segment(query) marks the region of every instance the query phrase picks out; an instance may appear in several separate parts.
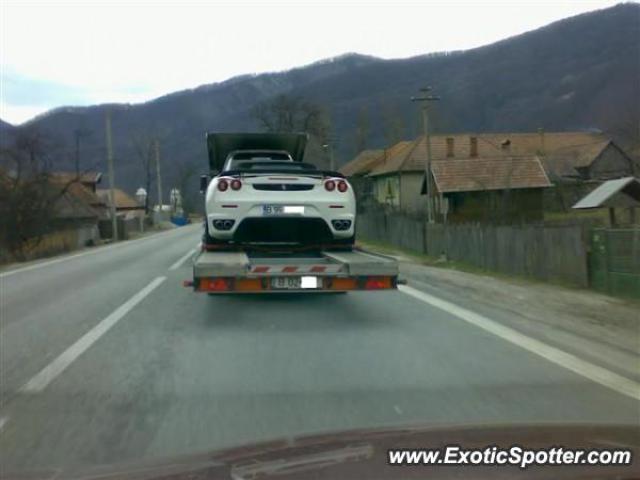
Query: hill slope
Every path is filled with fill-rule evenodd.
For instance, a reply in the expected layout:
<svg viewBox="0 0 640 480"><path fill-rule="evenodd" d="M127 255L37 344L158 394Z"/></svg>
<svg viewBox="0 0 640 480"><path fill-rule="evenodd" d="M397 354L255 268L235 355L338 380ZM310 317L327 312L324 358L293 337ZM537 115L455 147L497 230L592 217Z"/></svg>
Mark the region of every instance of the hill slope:
<svg viewBox="0 0 640 480"><path fill-rule="evenodd" d="M633 100L640 97L640 4L623 4L563 20L542 28L483 47L462 52L428 55L398 60L385 60L352 54L284 72L238 77L223 82L171 94L143 104L112 106L117 183L131 192L142 183L142 169L132 147L131 134L159 132L163 139L163 164L166 189L178 184L186 164L199 172L206 170L204 135L206 131L232 131L255 130L257 126L249 113L255 104L279 94L299 95L322 104L330 113L336 138L338 163L345 163L355 152L355 130L359 117L366 116L370 125L367 147L381 147L394 137L412 137L419 127L416 105L408 100L422 86L430 84L442 99L433 114L435 131L530 131L541 127L547 130L594 129L614 129L618 118L635 114ZM104 106L57 109L29 122L62 138L70 150L74 144L73 131L81 127L94 132L83 141L82 163L104 169Z"/></svg>

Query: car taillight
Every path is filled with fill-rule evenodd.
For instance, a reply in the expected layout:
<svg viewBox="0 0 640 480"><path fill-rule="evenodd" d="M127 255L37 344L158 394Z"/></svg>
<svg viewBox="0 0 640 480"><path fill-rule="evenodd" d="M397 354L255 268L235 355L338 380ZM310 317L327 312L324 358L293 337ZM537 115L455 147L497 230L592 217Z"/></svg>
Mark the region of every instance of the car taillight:
<svg viewBox="0 0 640 480"><path fill-rule="evenodd" d="M238 179L233 179L230 184L232 190L240 190L242 186L242 182Z"/></svg>
<svg viewBox="0 0 640 480"><path fill-rule="evenodd" d="M336 188L336 184L335 181L331 180L327 180L324 185L326 190L328 191L332 191Z"/></svg>
<svg viewBox="0 0 640 480"><path fill-rule="evenodd" d="M217 184L217 187L219 191L226 191L229 187L229 183L228 181L224 179L220 179Z"/></svg>
<svg viewBox="0 0 640 480"><path fill-rule="evenodd" d="M348 185L346 181L340 180L337 184L337 189L341 192L343 193L347 191L348 187Z"/></svg>

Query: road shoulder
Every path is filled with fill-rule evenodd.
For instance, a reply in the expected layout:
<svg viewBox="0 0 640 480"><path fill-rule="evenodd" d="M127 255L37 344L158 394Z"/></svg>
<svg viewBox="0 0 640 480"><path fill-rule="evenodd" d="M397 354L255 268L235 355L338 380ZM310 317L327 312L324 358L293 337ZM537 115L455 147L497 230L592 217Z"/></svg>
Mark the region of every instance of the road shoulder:
<svg viewBox="0 0 640 480"><path fill-rule="evenodd" d="M399 261L401 275L412 287L480 313L522 333L590 361L632 379L640 380L640 303L604 295L588 290L572 288L487 273L463 271L424 264L424 259L405 252L363 244L366 248L393 256Z"/></svg>

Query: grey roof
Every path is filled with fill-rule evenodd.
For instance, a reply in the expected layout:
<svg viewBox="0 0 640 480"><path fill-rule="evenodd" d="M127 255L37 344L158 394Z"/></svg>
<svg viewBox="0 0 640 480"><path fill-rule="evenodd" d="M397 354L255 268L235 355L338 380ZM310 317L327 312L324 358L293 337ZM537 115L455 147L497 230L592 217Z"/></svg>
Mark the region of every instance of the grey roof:
<svg viewBox="0 0 640 480"><path fill-rule="evenodd" d="M619 179L606 181L575 204L572 208L577 209L583 209L613 206L606 203L623 190L629 197L626 202L630 200L640 204L640 181L634 177L625 177Z"/></svg>

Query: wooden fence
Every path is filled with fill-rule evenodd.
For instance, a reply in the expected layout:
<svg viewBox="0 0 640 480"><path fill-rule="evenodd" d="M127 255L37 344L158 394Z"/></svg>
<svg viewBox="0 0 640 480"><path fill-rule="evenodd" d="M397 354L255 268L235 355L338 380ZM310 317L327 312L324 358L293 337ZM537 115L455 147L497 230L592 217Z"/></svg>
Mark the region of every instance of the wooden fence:
<svg viewBox="0 0 640 480"><path fill-rule="evenodd" d="M585 245L584 230L581 226L549 226L533 225L513 226L478 224L428 225L424 219L410 217L397 212L370 211L359 214L357 224L358 238L384 242L409 250L433 256L445 255L447 259L461 262L492 271L550 281L561 282L579 286L588 286L587 250Z"/></svg>

